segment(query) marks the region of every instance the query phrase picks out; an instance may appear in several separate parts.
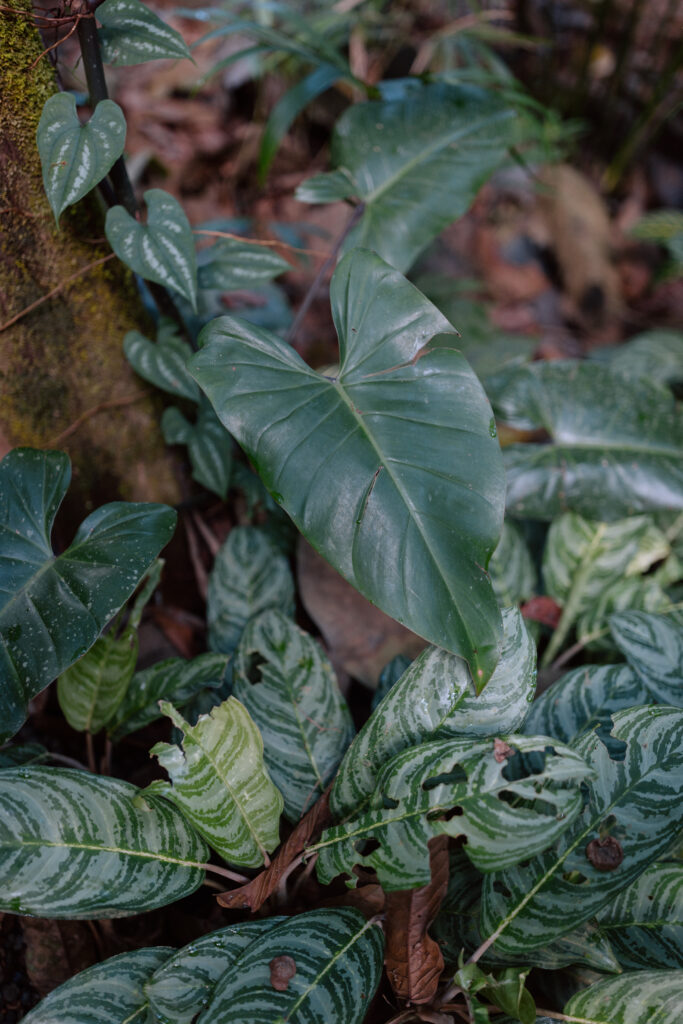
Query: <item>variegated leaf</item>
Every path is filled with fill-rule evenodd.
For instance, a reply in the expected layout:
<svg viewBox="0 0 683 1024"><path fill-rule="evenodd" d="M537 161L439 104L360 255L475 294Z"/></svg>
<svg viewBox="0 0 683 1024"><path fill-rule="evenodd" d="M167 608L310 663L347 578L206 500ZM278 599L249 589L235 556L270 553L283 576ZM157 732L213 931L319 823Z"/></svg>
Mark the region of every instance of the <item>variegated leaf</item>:
<svg viewBox="0 0 683 1024"><path fill-rule="evenodd" d="M531 597L536 589L537 575L530 552L518 527L511 520L505 520L500 540L489 563L489 571L496 596L503 607L512 606Z"/></svg>
<svg viewBox="0 0 683 1024"><path fill-rule="evenodd" d="M169 702L161 702L161 709L184 734L182 749L174 744L157 743L150 752L169 773L173 785L165 788L164 793L177 804L185 816L216 851L231 864L257 868L279 843L279 820L283 807L283 797L271 781L263 761L263 739L244 707L234 696L198 718L196 726L189 725Z"/></svg>
<svg viewBox="0 0 683 1024"><path fill-rule="evenodd" d="M613 735L625 744L620 760L612 760L600 738L592 733L581 735L574 745L595 773L586 781L588 798L579 817L554 846L526 863L485 878L483 891L482 930L485 937L496 936L496 948L504 953L520 953L536 948L568 932L594 915L670 847L673 837L683 822L683 805L680 799L680 781L683 764L683 713L672 707L637 707L615 713Z"/></svg>
<svg viewBox="0 0 683 1024"><path fill-rule="evenodd" d="M683 624L679 618L636 611L630 611L614 615L610 620L610 627L614 640L647 689L657 701L681 707L683 703Z"/></svg>
<svg viewBox="0 0 683 1024"><path fill-rule="evenodd" d="M253 288L269 281L292 268L286 260L271 249L252 241L232 239L224 239L201 251L199 257L198 281L201 288L225 291Z"/></svg>
<svg viewBox="0 0 683 1024"><path fill-rule="evenodd" d="M274 782L283 795L285 814L294 822L298 821L321 795L334 774L354 734L353 720L339 690L333 669L318 643L300 629L282 612L271 609L252 619L245 629L235 658L234 695L244 704L260 731L264 741L264 760Z"/></svg>
<svg viewBox="0 0 683 1024"><path fill-rule="evenodd" d="M609 940L622 967L628 970L641 969L683 968L683 865L670 863L654 863L634 883L620 893L598 913L597 918L601 931Z"/></svg>
<svg viewBox="0 0 683 1024"><path fill-rule="evenodd" d="M683 1003L683 971L670 971L659 970L628 973L599 982L572 997L564 1008L564 1015L587 1024L673 1024L680 1019L680 1014Z"/></svg>
<svg viewBox="0 0 683 1024"><path fill-rule="evenodd" d="M504 643L500 660L484 691L477 696L467 664L464 660L439 648L429 647L413 663L381 702L349 748L339 769L331 795L331 806L336 816L351 812L370 796L375 786L378 774L389 758L406 748L431 738L466 734L470 737L489 736L518 729L524 721L534 694L536 679L536 651L519 610L506 608L503 612Z"/></svg>
<svg viewBox="0 0 683 1024"><path fill-rule="evenodd" d="M104 62L119 67L143 63L151 60L173 58L190 58L191 54L181 35L162 20L140 0L106 0L97 9L97 19L102 26L98 33Z"/></svg>
<svg viewBox="0 0 683 1024"><path fill-rule="evenodd" d="M190 423L178 408L172 407L165 410L161 419L162 433L167 444L187 444L193 479L225 500L231 481L233 440L215 414L211 406L205 400L200 402L195 423Z"/></svg>
<svg viewBox="0 0 683 1024"><path fill-rule="evenodd" d="M197 384L187 371L186 365L193 352L188 344L171 331L160 331L154 343L137 331L129 331L124 338L123 347L126 358L137 374L163 391L198 403L200 394Z"/></svg>
<svg viewBox="0 0 683 1024"><path fill-rule="evenodd" d="M83 771L39 766L0 770L0 910L52 918L93 918L125 916L171 903L193 892L203 881L207 850L202 840L173 806L152 796L142 805L137 787L117 779L95 776Z"/></svg>
<svg viewBox="0 0 683 1024"><path fill-rule="evenodd" d="M96 733L110 721L124 697L134 673L138 652L138 636L136 628L128 627L119 636L115 627L97 640L87 653L58 678L57 690L60 707L70 725L76 730Z"/></svg>

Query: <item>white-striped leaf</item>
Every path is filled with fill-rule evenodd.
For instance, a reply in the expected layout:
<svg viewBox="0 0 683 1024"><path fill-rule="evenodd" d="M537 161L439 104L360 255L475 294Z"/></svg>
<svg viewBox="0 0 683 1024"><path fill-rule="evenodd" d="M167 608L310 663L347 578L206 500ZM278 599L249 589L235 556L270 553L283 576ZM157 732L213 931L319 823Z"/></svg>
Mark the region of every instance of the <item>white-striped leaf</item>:
<svg viewBox="0 0 683 1024"><path fill-rule="evenodd" d="M226 685L230 657L222 654L204 653L189 661L181 658L166 659L134 675L122 701L108 725L109 738L114 742L135 731L143 728L160 717L159 700L169 700L176 708L181 708L203 689L218 690Z"/></svg>
<svg viewBox="0 0 683 1024"><path fill-rule="evenodd" d="M151 796L141 805L139 789L129 783L76 770L35 766L0 771L0 910L52 918L92 918L126 916L169 904L193 892L202 882L207 851L203 841L171 804Z"/></svg>
<svg viewBox="0 0 683 1024"><path fill-rule="evenodd" d="M561 936L593 916L667 850L683 820L683 804L680 799L680 781L683 764L683 713L674 708L654 706L615 712L613 734L626 744L622 760L612 760L602 741L594 733L584 734L575 741L575 748L595 771L593 777L587 780L587 800L580 816L553 847L524 864L485 878L483 893L482 932L487 937L496 934L496 946L501 952L523 953ZM596 843L606 842L604 856L608 870L594 867L601 849Z"/></svg>
<svg viewBox="0 0 683 1024"><path fill-rule="evenodd" d="M138 654L138 634L135 628L128 627L119 636L115 627L98 639L86 654L60 676L56 685L60 707L70 725L76 730L96 733L109 722L122 700L133 676Z"/></svg>
<svg viewBox="0 0 683 1024"><path fill-rule="evenodd" d="M148 212L146 225L139 223L121 206L111 207L107 213L105 225L105 234L114 252L125 264L142 277L176 291L189 301L196 313L197 268L194 241L189 222L181 206L173 196L161 189L152 189L143 193Z"/></svg>
<svg viewBox="0 0 683 1024"><path fill-rule="evenodd" d="M647 968L654 969L683 969L683 865L671 863L654 863L630 886L621 892L600 911L597 918L601 931L609 940L622 967L628 970Z"/></svg>
<svg viewBox="0 0 683 1024"><path fill-rule="evenodd" d="M565 1015L572 1019L577 1019L584 1024L673 1024L680 1019L680 1014L683 1003L683 971L669 971L660 970L635 972L598 982L572 997L564 1008Z"/></svg>
<svg viewBox="0 0 683 1024"><path fill-rule="evenodd" d="M354 734L353 720L338 687L333 668L319 645L280 611L272 609L251 620L244 631L235 660L233 693L246 707L263 736L265 763L274 782L283 795L285 815L295 822L316 802L333 776Z"/></svg>
<svg viewBox="0 0 683 1024"><path fill-rule="evenodd" d="M161 702L161 710L184 735L182 749L174 744L158 743L150 751L169 774L173 784L163 792L179 806L185 816L224 859L235 865L258 867L279 842L279 820L283 807L283 797L271 781L263 761L263 740L245 708L233 696L198 719L196 726L189 725L169 702Z"/></svg>
<svg viewBox="0 0 683 1024"><path fill-rule="evenodd" d="M674 617L631 611L614 615L610 620L610 629L617 645L656 701L683 707L683 624Z"/></svg>
<svg viewBox="0 0 683 1024"><path fill-rule="evenodd" d="M233 442L230 435L215 414L211 406L205 400L200 403L195 424L190 423L178 408L172 407L165 410L161 420L162 433L167 444L187 444L193 479L225 500L231 480Z"/></svg>
<svg viewBox="0 0 683 1024"><path fill-rule="evenodd" d="M209 578L207 602L207 617L209 632L209 645L213 650L229 654L235 650L246 624L252 617L269 608L276 608L288 614L293 614L294 584L288 560L283 556L265 533L256 527L234 527L217 555Z"/></svg>
<svg viewBox="0 0 683 1024"><path fill-rule="evenodd" d="M324 832L319 843L309 849L318 852L317 877L324 885L343 872L351 877L356 863L375 870L384 890L412 889L430 883L428 841L439 835L466 836L465 852L480 871L493 871L531 856L551 844L579 814L583 802L579 785L592 771L578 754L548 738L512 735L503 740L490 738L479 741L465 737L429 742L400 752L381 770L368 808L358 816ZM524 763L528 755L544 754L538 772ZM363 846L374 839L377 849L364 855Z"/></svg>
<svg viewBox="0 0 683 1024"><path fill-rule="evenodd" d="M254 941L223 975L217 985L210 1003L196 1024L273 1024L277 1021L290 1021L297 1024L316 1024L338 1022L362 1024L381 977L384 946L383 932L375 923L366 921L360 912L352 908L316 910L290 918ZM271 981L279 959L290 958L282 966L296 968L285 987L281 985L276 989Z"/></svg>
<svg viewBox="0 0 683 1024"><path fill-rule="evenodd" d="M375 787L377 776L388 760L402 750L432 738L465 734L470 737L490 736L519 729L528 713L535 690L536 678L536 650L518 609L504 609L503 613L504 643L500 660L483 693L477 695L467 664L464 660L439 648L427 648L411 665L382 701L352 743L341 764L331 795L331 806L337 817L351 812L367 799Z"/></svg>
<svg viewBox="0 0 683 1024"><path fill-rule="evenodd" d="M173 953L173 947L149 947L114 956L79 973L51 992L23 1019L25 1024L114 1024L147 1024L150 1003L142 990L145 982Z"/></svg>
<svg viewBox="0 0 683 1024"><path fill-rule="evenodd" d="M535 591L537 583L537 573L529 550L517 526L509 520L505 520L500 540L489 563L489 571L493 587L499 602L504 607L512 606L530 598Z"/></svg>
<svg viewBox="0 0 683 1024"><path fill-rule="evenodd" d="M137 374L165 392L197 402L200 395L198 386L186 369L186 364L193 354L190 346L175 334L167 331L159 333L156 342L152 342L138 331L129 331L124 338L123 346L125 356Z"/></svg>
<svg viewBox="0 0 683 1024"><path fill-rule="evenodd" d="M207 249L201 251L198 257L199 264L198 277L199 287L224 291L253 288L269 281L292 268L286 260L271 249L253 242L224 238Z"/></svg>
<svg viewBox="0 0 683 1024"><path fill-rule="evenodd" d="M81 524L70 547L56 558L52 551L50 536L55 516L65 495L70 477L69 458L63 453L16 448L0 462L0 744L24 724L28 701L87 651L107 623L135 589L163 546L171 539L176 519L175 511L163 505L115 502L101 507Z"/></svg>
<svg viewBox="0 0 683 1024"><path fill-rule="evenodd" d="M200 937L176 952L162 963L144 985L144 991L156 1021L166 1024L190 1024L210 1000L216 984L222 975L253 941L284 921L284 917L271 917L228 926Z"/></svg>
<svg viewBox="0 0 683 1024"><path fill-rule="evenodd" d="M97 9L97 19L102 26L98 33L104 62L116 66L128 66L163 58L191 58L190 52L181 35L163 21L140 0L106 0Z"/></svg>
<svg viewBox="0 0 683 1024"><path fill-rule="evenodd" d="M82 125L76 111L76 102L72 93L61 92L50 97L44 105L37 131L37 143L42 166L44 188L57 222L64 209L80 200L103 179L124 150L126 131L126 122L121 108L108 98L98 102L89 121Z"/></svg>

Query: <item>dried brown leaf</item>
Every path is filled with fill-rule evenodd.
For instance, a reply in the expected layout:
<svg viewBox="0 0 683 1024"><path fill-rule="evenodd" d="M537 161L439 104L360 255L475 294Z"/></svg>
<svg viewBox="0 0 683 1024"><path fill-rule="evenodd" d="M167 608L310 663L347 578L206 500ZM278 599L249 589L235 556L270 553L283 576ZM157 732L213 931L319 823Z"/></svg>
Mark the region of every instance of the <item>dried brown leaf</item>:
<svg viewBox="0 0 683 1024"><path fill-rule="evenodd" d="M91 931L87 923L79 921L61 921L23 917L21 921L26 948L25 955L26 972L33 987L42 998L77 973L94 964L98 958Z"/></svg>

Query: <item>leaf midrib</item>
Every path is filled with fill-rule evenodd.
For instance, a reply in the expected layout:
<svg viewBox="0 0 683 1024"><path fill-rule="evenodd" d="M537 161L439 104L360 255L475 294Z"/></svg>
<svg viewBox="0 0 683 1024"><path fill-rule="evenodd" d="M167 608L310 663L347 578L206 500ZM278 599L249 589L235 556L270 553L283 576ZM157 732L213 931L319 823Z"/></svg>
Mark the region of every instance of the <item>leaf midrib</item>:
<svg viewBox="0 0 683 1024"><path fill-rule="evenodd" d="M93 843L61 842L37 839L39 840L22 840L15 843L0 841L0 850L17 850L35 847L42 848L55 848L79 850L101 853L113 853L125 856L135 857L168 863L172 863L187 867L204 868L204 864L197 861L192 861L165 854L130 849L123 847L100 845Z"/></svg>

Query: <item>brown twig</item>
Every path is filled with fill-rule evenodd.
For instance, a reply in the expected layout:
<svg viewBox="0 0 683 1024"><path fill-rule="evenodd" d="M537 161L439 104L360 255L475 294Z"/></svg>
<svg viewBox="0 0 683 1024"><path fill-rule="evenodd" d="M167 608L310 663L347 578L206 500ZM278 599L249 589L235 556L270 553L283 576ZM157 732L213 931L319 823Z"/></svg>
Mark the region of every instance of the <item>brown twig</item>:
<svg viewBox="0 0 683 1024"><path fill-rule="evenodd" d="M204 863L200 865L205 870L225 877L240 884L244 884L249 882L249 878L234 871L211 864L207 863Z"/></svg>
<svg viewBox="0 0 683 1024"><path fill-rule="evenodd" d="M0 326L0 333L12 326L25 316L56 295L71 283L83 276L91 270L101 265L114 258L115 254L111 253L94 261L68 277L46 294L29 305Z"/></svg>
<svg viewBox="0 0 683 1024"><path fill-rule="evenodd" d="M44 57L52 51L56 49L68 40L76 31L80 20L84 17L91 17L91 15L76 15L72 26L68 33L42 51L34 61L28 66L27 71L32 71Z"/></svg>
<svg viewBox="0 0 683 1024"><path fill-rule="evenodd" d="M141 393L126 398L114 399L102 402L81 414L73 423L45 445L45 447L50 448L58 447L85 422L93 416L104 410L114 408L127 406L143 400L148 396Z"/></svg>
<svg viewBox="0 0 683 1024"><path fill-rule="evenodd" d="M281 240L275 240L253 239L240 235L228 232L200 229L193 229L193 234L235 240L256 246L277 248L281 248L294 252L317 256L323 258L327 258L329 254L323 251L294 246Z"/></svg>

